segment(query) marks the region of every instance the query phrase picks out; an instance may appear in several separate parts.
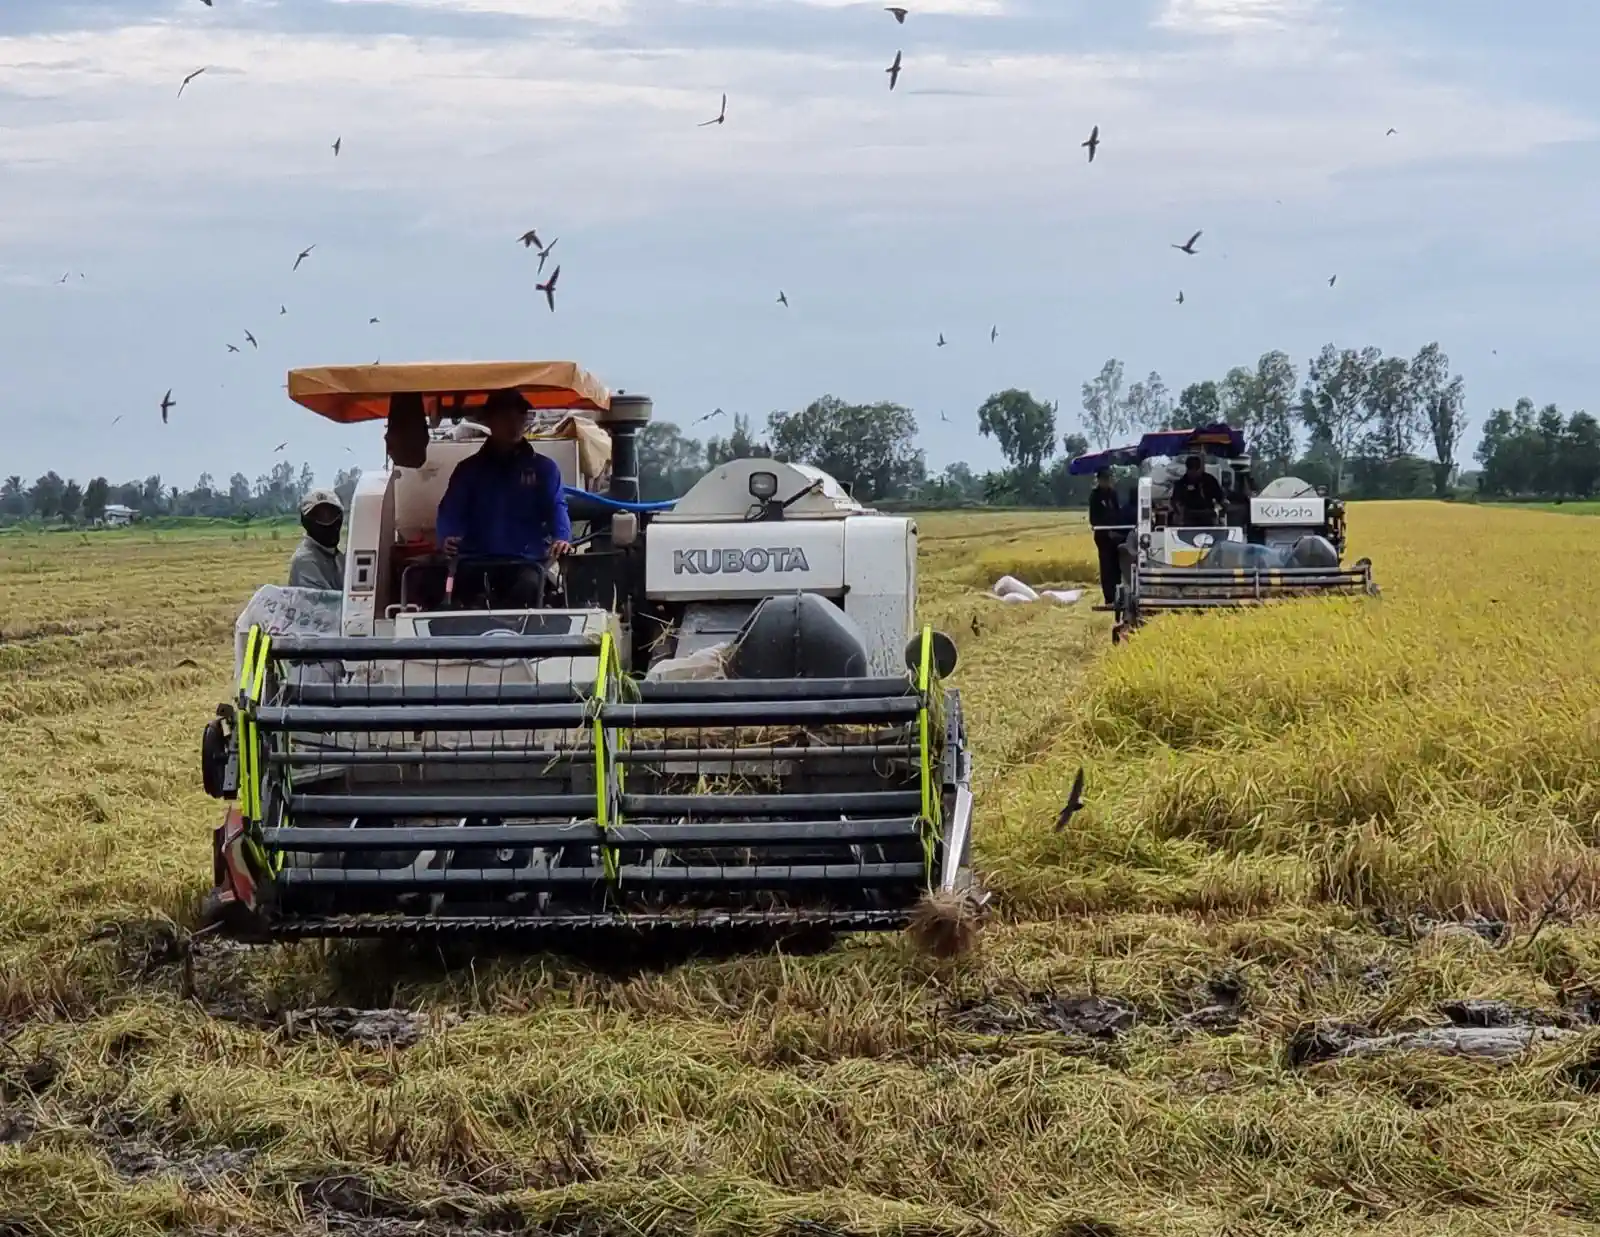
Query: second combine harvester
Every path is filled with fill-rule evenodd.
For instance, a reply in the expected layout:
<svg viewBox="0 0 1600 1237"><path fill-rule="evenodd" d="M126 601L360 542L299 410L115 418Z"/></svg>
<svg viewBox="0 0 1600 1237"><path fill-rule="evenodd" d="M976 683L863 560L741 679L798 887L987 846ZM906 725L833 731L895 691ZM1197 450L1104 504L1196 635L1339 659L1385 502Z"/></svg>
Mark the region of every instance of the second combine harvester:
<svg viewBox="0 0 1600 1237"><path fill-rule="evenodd" d="M1105 468L1138 468L1139 475L1129 503L1121 583L1112 607L1116 620L1112 638L1118 641L1156 612L1249 606L1283 598L1336 594L1378 594L1367 558L1345 567L1342 561L1346 543L1344 504L1296 477L1282 477L1256 491L1243 433L1223 422L1200 427L1146 433L1137 444L1082 455L1070 461L1070 474L1090 476ZM1223 501L1208 519L1197 520L1171 502L1173 488L1191 457L1199 457L1203 472L1215 480Z"/></svg>
<svg viewBox="0 0 1600 1237"><path fill-rule="evenodd" d="M649 398L610 392L575 364L537 363L337 367L290 373L290 397L333 422L387 421L391 467L360 477L351 505L343 595L264 589L239 627L239 693L206 729L206 787L227 804L216 838L211 910L238 934L255 938L759 925L844 930L900 927L927 895L967 889L972 806L968 750L958 694L940 682L955 666L954 643L916 622L916 524L869 510L819 470L769 459L734 460L707 473L670 509L639 503L637 435L652 413ZM536 412L531 444L561 466L579 550L546 570L543 604L522 608L452 602L456 563L436 546L434 516L452 470L481 445L470 419L492 391L517 389Z"/></svg>

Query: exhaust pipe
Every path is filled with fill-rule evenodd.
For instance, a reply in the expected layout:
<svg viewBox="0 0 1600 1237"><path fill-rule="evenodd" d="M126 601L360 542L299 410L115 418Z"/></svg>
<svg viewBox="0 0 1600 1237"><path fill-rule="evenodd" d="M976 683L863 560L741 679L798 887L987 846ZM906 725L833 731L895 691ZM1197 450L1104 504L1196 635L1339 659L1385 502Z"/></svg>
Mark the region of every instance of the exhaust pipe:
<svg viewBox="0 0 1600 1237"><path fill-rule="evenodd" d="M611 397L609 408L596 416L596 420L610 435L612 443L611 480L608 496L619 501L638 502L640 497L638 435L652 417L654 403L648 396L618 392Z"/></svg>

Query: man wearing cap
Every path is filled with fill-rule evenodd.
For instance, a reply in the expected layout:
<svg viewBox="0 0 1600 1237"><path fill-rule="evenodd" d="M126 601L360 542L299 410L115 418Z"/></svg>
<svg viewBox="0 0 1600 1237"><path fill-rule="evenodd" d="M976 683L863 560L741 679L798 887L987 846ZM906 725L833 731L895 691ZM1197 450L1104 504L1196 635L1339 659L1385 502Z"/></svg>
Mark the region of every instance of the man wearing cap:
<svg viewBox="0 0 1600 1237"><path fill-rule="evenodd" d="M1089 520L1098 554L1100 580L1104 604L1110 606L1115 603L1116 593L1121 577L1120 547L1127 541L1129 523L1113 484L1112 473L1110 467L1100 467L1096 473L1096 484L1089 499Z"/></svg>
<svg viewBox="0 0 1600 1237"><path fill-rule="evenodd" d="M1225 495L1216 477L1204 471L1203 462L1199 455L1191 454L1186 458L1184 474L1172 484L1170 500L1173 511L1185 527L1210 527L1217 524L1218 510L1226 505Z"/></svg>
<svg viewBox="0 0 1600 1237"><path fill-rule="evenodd" d="M295 588L343 590L346 557L338 548L343 516L342 502L333 490L319 489L308 493L300 505L301 523L306 535L292 555L289 566L288 585Z"/></svg>
<svg viewBox="0 0 1600 1237"><path fill-rule="evenodd" d="M494 391L476 418L489 433L483 447L456 466L438 508L436 531L444 552L465 559L521 560L523 566L501 564L463 576L462 584L467 595L477 586L497 594L494 600L521 607L532 605L540 592L539 575L547 561L570 552L571 525L559 467L553 460L536 452L524 436L529 405L517 390Z"/></svg>

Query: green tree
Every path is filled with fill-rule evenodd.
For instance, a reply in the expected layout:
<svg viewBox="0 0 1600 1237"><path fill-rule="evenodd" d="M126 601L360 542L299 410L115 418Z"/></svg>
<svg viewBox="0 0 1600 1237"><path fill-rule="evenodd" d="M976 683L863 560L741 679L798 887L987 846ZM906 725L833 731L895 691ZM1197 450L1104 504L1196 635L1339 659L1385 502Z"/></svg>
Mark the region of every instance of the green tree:
<svg viewBox="0 0 1600 1237"><path fill-rule="evenodd" d="M1133 383L1128 389L1124 402L1127 421L1131 429L1146 432L1169 428L1172 419L1173 407L1169 393L1159 373L1152 370L1145 380Z"/></svg>
<svg viewBox="0 0 1600 1237"><path fill-rule="evenodd" d="M65 489L65 483L61 477L52 470L38 478L29 492L29 506L33 515L40 519L47 520L56 518L60 513L62 497Z"/></svg>
<svg viewBox="0 0 1600 1237"><path fill-rule="evenodd" d="M108 502L109 484L104 476L92 479L84 489L82 505L82 514L84 519L92 523L102 520Z"/></svg>
<svg viewBox="0 0 1600 1237"><path fill-rule="evenodd" d="M20 475L10 475L0 485L0 516L14 519L24 517L29 514L30 509L28 492Z"/></svg>
<svg viewBox="0 0 1600 1237"><path fill-rule="evenodd" d="M1261 475L1285 472L1294 459L1296 451L1294 420L1298 379L1296 367L1286 353L1273 349L1259 357L1251 390L1254 420L1250 428L1250 447Z"/></svg>
<svg viewBox="0 0 1600 1237"><path fill-rule="evenodd" d="M1579 498L1590 499L1600 487L1600 423L1588 412L1579 411L1572 414L1567 424L1565 450L1566 488Z"/></svg>
<svg viewBox="0 0 1600 1237"><path fill-rule="evenodd" d="M925 476L924 454L914 446L917 429L914 413L902 405L886 402L854 406L832 396L823 396L797 412L773 412L768 419L768 435L777 458L813 464L847 486L856 497L867 500L902 496L913 492Z"/></svg>
<svg viewBox="0 0 1600 1237"><path fill-rule="evenodd" d="M1345 462L1351 457L1369 425L1372 416L1368 399L1370 377L1381 356L1376 348L1340 350L1330 343L1310 362L1300 404L1300 415L1313 437L1325 443L1333 458L1333 491L1338 493L1343 486Z"/></svg>
<svg viewBox="0 0 1600 1237"><path fill-rule="evenodd" d="M699 440L687 437L677 425L669 421L651 421L644 426L638 438L640 492L645 501L660 501L679 497L706 472L705 452Z"/></svg>
<svg viewBox="0 0 1600 1237"><path fill-rule="evenodd" d="M1082 403L1085 417L1084 422L1090 441L1097 447L1103 449L1114 445L1118 438L1129 431L1127 412L1123 391L1123 363L1114 358L1105 362L1096 378L1082 385Z"/></svg>
<svg viewBox="0 0 1600 1237"><path fill-rule="evenodd" d="M1024 494L1032 494L1037 488L1044 463L1055 450L1055 406L1037 399L1026 391L1013 388L990 395L976 412L981 435L996 439L1003 455L1017 475L1017 489Z"/></svg>
<svg viewBox="0 0 1600 1237"><path fill-rule="evenodd" d="M1177 427L1196 428L1215 423L1222 419L1222 409L1219 387L1215 381L1207 380L1189 384L1180 394L1174 418Z"/></svg>
<svg viewBox="0 0 1600 1237"><path fill-rule="evenodd" d="M759 458L772 455L768 445L755 437L747 417L743 413L734 415L732 431L726 439L712 437L707 443L705 452L707 465L714 468L733 459Z"/></svg>
<svg viewBox="0 0 1600 1237"><path fill-rule="evenodd" d="M76 519L81 511L83 496L83 489L76 480L68 479L62 489L59 504L59 513L62 518L71 521Z"/></svg>
<svg viewBox="0 0 1600 1237"><path fill-rule="evenodd" d="M352 467L347 469L341 469L336 474L334 486L334 490L347 511L349 510L357 484L362 474L362 470L358 467Z"/></svg>
<svg viewBox="0 0 1600 1237"><path fill-rule="evenodd" d="M1409 363L1401 357L1384 357L1370 367L1364 398L1369 428L1363 443L1365 453L1385 461L1393 461L1412 455L1423 426Z"/></svg>
<svg viewBox="0 0 1600 1237"><path fill-rule="evenodd" d="M1464 379L1449 376L1449 360L1436 341L1423 346L1411 363L1409 375L1415 404L1434 448L1433 479L1435 497L1447 497L1464 427Z"/></svg>

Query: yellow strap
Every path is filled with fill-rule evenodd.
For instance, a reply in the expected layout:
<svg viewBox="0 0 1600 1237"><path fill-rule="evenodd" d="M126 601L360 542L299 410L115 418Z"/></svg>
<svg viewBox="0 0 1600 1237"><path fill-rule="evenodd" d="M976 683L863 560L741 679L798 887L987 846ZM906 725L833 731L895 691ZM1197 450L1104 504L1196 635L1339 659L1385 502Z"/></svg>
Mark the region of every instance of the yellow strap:
<svg viewBox="0 0 1600 1237"><path fill-rule="evenodd" d="M610 662L613 651L611 635L607 630L603 635L599 652L599 665L593 698L594 716L592 724L596 785L596 824L603 834L609 827L609 794L608 765L604 726L601 709L608 695ZM602 840L601 849L602 864L609 882L615 882L617 860L614 852Z"/></svg>
<svg viewBox="0 0 1600 1237"><path fill-rule="evenodd" d="M252 625L248 634L245 651L240 673L238 710L237 714L239 769L238 803L241 815L245 821L252 821L256 818L253 800L255 787L253 730L249 694L258 652L263 633L259 625Z"/></svg>
<svg viewBox="0 0 1600 1237"><path fill-rule="evenodd" d="M930 822L934 819L932 801L930 739L929 696L932 666L932 626L925 626L922 631L918 688L922 698L918 714L919 728L922 810L923 817Z"/></svg>

